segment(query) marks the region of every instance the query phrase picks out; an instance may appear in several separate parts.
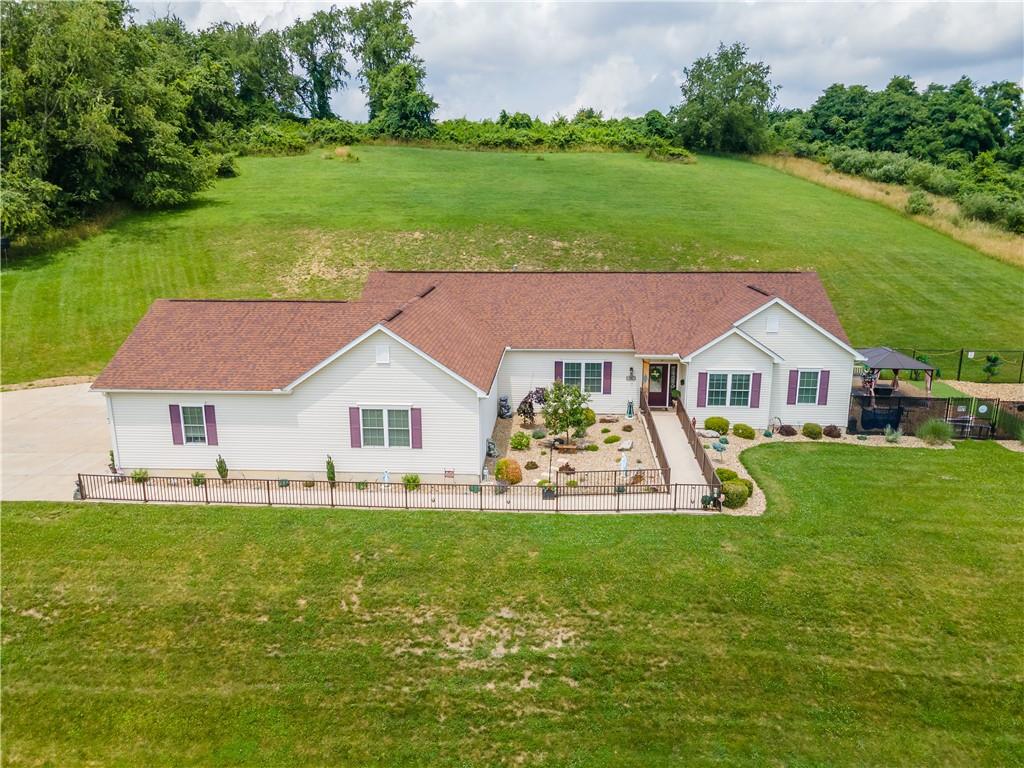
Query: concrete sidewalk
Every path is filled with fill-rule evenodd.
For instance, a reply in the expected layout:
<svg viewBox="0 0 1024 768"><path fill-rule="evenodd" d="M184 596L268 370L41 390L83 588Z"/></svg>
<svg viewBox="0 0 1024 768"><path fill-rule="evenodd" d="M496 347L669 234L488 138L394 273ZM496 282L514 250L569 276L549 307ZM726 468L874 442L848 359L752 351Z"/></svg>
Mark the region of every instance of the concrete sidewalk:
<svg viewBox="0 0 1024 768"><path fill-rule="evenodd" d="M100 394L89 391L90 383L28 389L0 393L0 479L0 500L72 500L77 473L106 472L110 442L104 399Z"/></svg>
<svg viewBox="0 0 1024 768"><path fill-rule="evenodd" d="M651 415L666 455L671 472L671 482L687 484L706 482L690 447L677 417L674 411L666 411L652 410Z"/></svg>

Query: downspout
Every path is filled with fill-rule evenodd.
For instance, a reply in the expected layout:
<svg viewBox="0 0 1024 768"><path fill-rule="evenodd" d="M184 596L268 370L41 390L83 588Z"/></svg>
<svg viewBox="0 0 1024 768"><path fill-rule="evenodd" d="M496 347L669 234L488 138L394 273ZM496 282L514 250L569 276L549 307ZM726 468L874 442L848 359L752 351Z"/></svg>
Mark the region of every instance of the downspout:
<svg viewBox="0 0 1024 768"><path fill-rule="evenodd" d="M121 464L114 413L113 402L109 392L104 392L103 395L106 401L107 418L111 437L111 444L114 456L114 464L115 468L120 469L122 465Z"/></svg>

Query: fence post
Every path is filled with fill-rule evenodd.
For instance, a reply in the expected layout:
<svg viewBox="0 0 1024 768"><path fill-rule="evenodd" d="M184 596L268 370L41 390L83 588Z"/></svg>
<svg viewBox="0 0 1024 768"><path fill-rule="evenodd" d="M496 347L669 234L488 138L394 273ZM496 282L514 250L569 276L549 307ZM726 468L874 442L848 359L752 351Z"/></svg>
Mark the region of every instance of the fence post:
<svg viewBox="0 0 1024 768"><path fill-rule="evenodd" d="M329 495L330 505L333 509L334 505L334 483L329 481L328 483L329 487Z"/></svg>
<svg viewBox="0 0 1024 768"><path fill-rule="evenodd" d="M678 504L677 500L678 490L678 484L672 486L672 511L676 511Z"/></svg>
<svg viewBox="0 0 1024 768"><path fill-rule="evenodd" d="M208 483L205 479L202 486L204 493L204 500L206 504L209 504Z"/></svg>
<svg viewBox="0 0 1024 768"><path fill-rule="evenodd" d="M148 483L148 479L141 483L142 487L143 499L144 503L148 501L148 496L147 492L146 487Z"/></svg>
<svg viewBox="0 0 1024 768"><path fill-rule="evenodd" d="M961 348L959 358L957 373L957 381L961 381L961 374L964 354L964 350L965 349Z"/></svg>
<svg viewBox="0 0 1024 768"><path fill-rule="evenodd" d="M87 496L83 479L82 474L78 472L78 485L80 493L80 500L86 500Z"/></svg>
<svg viewBox="0 0 1024 768"><path fill-rule="evenodd" d="M1024 383L1024 350L1022 349L1021 354L1022 359L1018 379L1018 383Z"/></svg>
<svg viewBox="0 0 1024 768"><path fill-rule="evenodd" d="M266 486L267 502L268 506L272 506L271 493L271 489L270 480L265 480Z"/></svg>
<svg viewBox="0 0 1024 768"><path fill-rule="evenodd" d="M404 506L407 511L409 509L408 494L409 490L407 486L403 483L404 499Z"/></svg>

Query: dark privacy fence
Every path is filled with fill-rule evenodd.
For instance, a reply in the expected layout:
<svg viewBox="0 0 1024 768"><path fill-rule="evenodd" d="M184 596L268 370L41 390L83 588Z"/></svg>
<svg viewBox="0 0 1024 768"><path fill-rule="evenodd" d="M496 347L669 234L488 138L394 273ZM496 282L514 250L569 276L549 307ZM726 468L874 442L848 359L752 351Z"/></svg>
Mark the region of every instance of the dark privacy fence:
<svg viewBox="0 0 1024 768"><path fill-rule="evenodd" d="M1024 401L1014 401L978 398L925 398L852 395L847 431L853 434L882 434L887 426L912 435L926 421L936 419L946 421L954 425L957 438L969 438L1020 439L1024 425Z"/></svg>
<svg viewBox="0 0 1024 768"><path fill-rule="evenodd" d="M141 483L122 475L80 474L78 478L81 497L85 499L140 502L205 503L362 508L472 510L481 511L531 511L569 513L702 510L702 498L716 493L709 484L629 484L629 479L617 485L585 485L544 489L538 486L477 485L445 483L425 483L414 489L407 488L401 483L307 480L228 479L206 478L198 485L189 477L155 476Z"/></svg>

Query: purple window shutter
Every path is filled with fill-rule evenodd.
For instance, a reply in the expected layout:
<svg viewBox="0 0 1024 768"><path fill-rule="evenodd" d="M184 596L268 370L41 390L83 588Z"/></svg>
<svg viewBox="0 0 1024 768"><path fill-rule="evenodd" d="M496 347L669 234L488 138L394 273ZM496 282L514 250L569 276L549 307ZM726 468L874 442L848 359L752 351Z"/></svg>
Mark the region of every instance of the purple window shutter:
<svg viewBox="0 0 1024 768"><path fill-rule="evenodd" d="M554 380L557 382L563 382L563 361L554 361Z"/></svg>
<svg viewBox="0 0 1024 768"><path fill-rule="evenodd" d="M204 405L204 415L206 430L206 434L207 444L213 446L218 445L218 438L216 418L214 405Z"/></svg>
<svg viewBox="0 0 1024 768"><path fill-rule="evenodd" d="M758 372L752 375L750 399L750 408L759 408L760 402L760 396L762 380L762 374Z"/></svg>
<svg viewBox="0 0 1024 768"><path fill-rule="evenodd" d="M822 370L819 374L819 384L817 404L820 405L827 405L828 390L829 384L830 371L826 370Z"/></svg>
<svg viewBox="0 0 1024 768"><path fill-rule="evenodd" d="M181 411L180 406L176 404L170 404L169 407L172 441L174 445L184 445Z"/></svg>
<svg viewBox="0 0 1024 768"><path fill-rule="evenodd" d="M412 408L410 412L411 430L411 447L414 449L422 449L422 420L420 408Z"/></svg>
<svg viewBox="0 0 1024 768"><path fill-rule="evenodd" d="M795 405L797 401L797 394L799 371L797 370L790 370L789 375L787 402L788 405Z"/></svg>
<svg viewBox="0 0 1024 768"><path fill-rule="evenodd" d="M612 369L613 365L611 361L605 361L603 364L603 371L602 394L608 395L611 394L612 384Z"/></svg>
<svg viewBox="0 0 1024 768"><path fill-rule="evenodd" d="M698 374L697 403L697 407L701 408L706 407L708 382L708 375L705 371Z"/></svg>
<svg viewBox="0 0 1024 768"><path fill-rule="evenodd" d="M361 424L360 409L357 407L349 407L350 444L352 448L361 448Z"/></svg>

